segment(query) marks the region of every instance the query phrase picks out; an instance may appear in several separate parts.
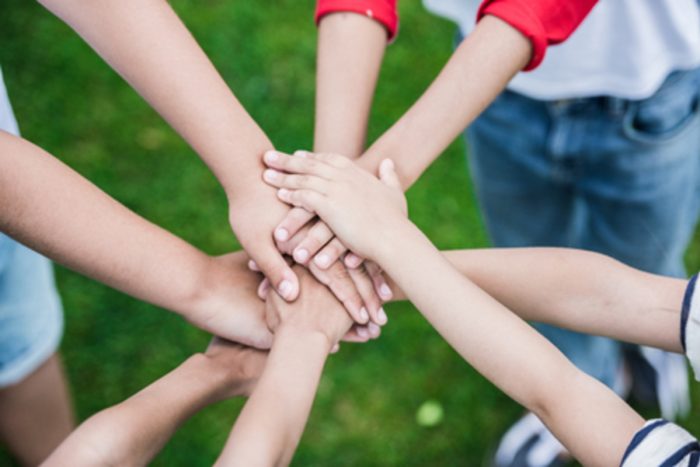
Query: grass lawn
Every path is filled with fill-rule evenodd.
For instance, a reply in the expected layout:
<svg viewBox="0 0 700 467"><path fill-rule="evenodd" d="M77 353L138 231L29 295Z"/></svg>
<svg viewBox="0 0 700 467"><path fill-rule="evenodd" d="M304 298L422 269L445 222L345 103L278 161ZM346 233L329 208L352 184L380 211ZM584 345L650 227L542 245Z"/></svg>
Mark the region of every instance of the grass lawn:
<svg viewBox="0 0 700 467"><path fill-rule="evenodd" d="M0 17L0 60L23 135L54 154L130 208L209 253L219 254L240 248L228 227L225 195L198 157L143 101L68 28L33 1L5 0ZM391 465L478 465L500 434L522 410L465 364L408 304L389 305L390 322L380 340L361 346L347 345L329 361L308 427L293 463L300 466ZM174 0L173 4L244 105L282 151L310 147L312 140L315 47L316 33L311 17L314 1L282 0L262 6L257 2ZM57 274L66 314L66 332L62 347L80 419L120 401L179 364L191 353L204 349L210 337L180 319L59 267ZM454 26L427 14L417 0L402 2L402 30L399 40L388 51L372 115L370 138L376 137L404 112L431 80L450 54ZM487 246L466 167L462 141L454 143L408 194L412 218L441 249ZM187 423L154 461L155 466L211 466L239 410L242 401L230 401L206 409ZM416 411L427 400L436 400L445 410L444 420L430 429L416 424ZM683 424L700 434L700 386L694 386L694 415ZM690 270L700 269L700 239L697 235L687 258ZM12 465L8 456L0 452L0 465Z"/></svg>

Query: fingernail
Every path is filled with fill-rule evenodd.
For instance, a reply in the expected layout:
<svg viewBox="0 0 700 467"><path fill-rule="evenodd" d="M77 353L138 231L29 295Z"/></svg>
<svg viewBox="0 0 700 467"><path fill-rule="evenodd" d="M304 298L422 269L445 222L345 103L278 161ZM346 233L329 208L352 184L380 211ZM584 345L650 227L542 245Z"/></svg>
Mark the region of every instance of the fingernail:
<svg viewBox="0 0 700 467"><path fill-rule="evenodd" d="M278 172L272 169L266 169L263 174L265 179L269 181L273 181L277 179L279 174Z"/></svg>
<svg viewBox="0 0 700 467"><path fill-rule="evenodd" d="M357 327L356 331L359 337L364 338L370 337L369 336L369 332L367 328L368 327L362 326L361 327Z"/></svg>
<svg viewBox="0 0 700 467"><path fill-rule="evenodd" d="M293 286L291 282L291 281L284 279L279 285L279 291L281 295L285 298L287 298L292 295L291 294L293 290Z"/></svg>
<svg viewBox="0 0 700 467"><path fill-rule="evenodd" d="M360 311L360 317L362 321L362 322L366 322L369 318L369 315L365 307L362 307Z"/></svg>
<svg viewBox="0 0 700 467"><path fill-rule="evenodd" d="M270 150L265 152L264 156L266 161L272 162L277 161L279 158L279 154L275 151Z"/></svg>
<svg viewBox="0 0 700 467"><path fill-rule="evenodd" d="M284 188L280 188L278 191L278 196L283 199L288 199L289 197L290 191Z"/></svg>
<svg viewBox="0 0 700 467"><path fill-rule="evenodd" d="M248 261L248 268L253 271L259 271L259 268L257 267L257 263L253 260L252 259Z"/></svg>
<svg viewBox="0 0 700 467"><path fill-rule="evenodd" d="M389 299L391 298L393 294L391 290L387 284L383 283L380 287L380 295L385 299Z"/></svg>
<svg viewBox="0 0 700 467"><path fill-rule="evenodd" d="M379 336L380 332L380 328L377 324L370 322L367 327L368 327L369 332L372 337L376 337Z"/></svg>
<svg viewBox="0 0 700 467"><path fill-rule="evenodd" d="M351 253L347 255L346 260L346 264L347 266L352 268L356 268L361 262L359 257Z"/></svg>
<svg viewBox="0 0 700 467"><path fill-rule="evenodd" d="M284 228L279 228L275 230L275 238L280 241L286 241L289 237L289 232Z"/></svg>
<svg viewBox="0 0 700 467"><path fill-rule="evenodd" d="M379 324L383 325L387 323L388 321L388 317L385 312L383 308L380 308L378 312L378 316Z"/></svg>
<svg viewBox="0 0 700 467"><path fill-rule="evenodd" d="M317 265L322 268L328 267L330 264L330 258L327 254L323 254L317 255L314 260Z"/></svg>
<svg viewBox="0 0 700 467"><path fill-rule="evenodd" d="M307 151L302 150L298 150L294 152L294 155L298 157L306 157L307 155Z"/></svg>
<svg viewBox="0 0 700 467"><path fill-rule="evenodd" d="M303 248L301 249L295 250L294 255L295 260L300 263L304 263L308 260L309 256L309 251Z"/></svg>

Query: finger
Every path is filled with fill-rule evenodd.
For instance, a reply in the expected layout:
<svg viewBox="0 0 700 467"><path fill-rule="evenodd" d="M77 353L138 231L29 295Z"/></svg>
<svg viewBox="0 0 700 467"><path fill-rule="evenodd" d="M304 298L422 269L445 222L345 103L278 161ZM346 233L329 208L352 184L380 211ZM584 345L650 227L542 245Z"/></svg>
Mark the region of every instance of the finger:
<svg viewBox="0 0 700 467"><path fill-rule="evenodd" d="M337 262L327 270L323 270L311 262L309 269L314 276L329 289L344 306L355 323L363 324L369 323L369 314L367 310L363 305L363 301L347 271L341 263Z"/></svg>
<svg viewBox="0 0 700 467"><path fill-rule="evenodd" d="M390 301L393 297L393 293L386 280L380 267L375 263L371 261L365 261L365 267L373 282L376 291L384 302Z"/></svg>
<svg viewBox="0 0 700 467"><path fill-rule="evenodd" d="M344 261L345 265L349 268L356 268L360 266L363 262L365 260L361 257L351 252L349 252L344 256Z"/></svg>
<svg viewBox="0 0 700 467"><path fill-rule="evenodd" d="M266 183L277 188L286 188L292 190L306 189L315 191L326 195L330 183L324 179L314 175L287 174L273 169L266 169L263 173L263 178Z"/></svg>
<svg viewBox="0 0 700 467"><path fill-rule="evenodd" d="M332 348L330 352L331 354L335 354L340 350L340 346L337 342Z"/></svg>
<svg viewBox="0 0 700 467"><path fill-rule="evenodd" d="M369 329L368 331L367 326L359 325L355 324L341 340L342 342L362 343L367 342L370 338Z"/></svg>
<svg viewBox="0 0 700 467"><path fill-rule="evenodd" d="M247 264L249 269L252 271L257 272L261 272L261 271L257 264L253 259L249 260Z"/></svg>
<svg viewBox="0 0 700 467"><path fill-rule="evenodd" d="M342 254L346 252L347 249L336 236L322 248L319 253L315 256L314 260L319 267L327 267L338 260Z"/></svg>
<svg viewBox="0 0 700 467"><path fill-rule="evenodd" d="M324 207L325 196L312 190L289 190L281 187L277 192L278 198L282 201L293 206L300 207L312 212L316 213Z"/></svg>
<svg viewBox="0 0 700 467"><path fill-rule="evenodd" d="M295 157L276 151L267 151L264 155L263 160L267 167L288 173L299 174L305 174L314 175L328 179L335 171L335 167L313 157ZM301 156L301 153L310 154L299 150L296 154Z"/></svg>
<svg viewBox="0 0 700 467"><path fill-rule="evenodd" d="M334 237L333 233L323 221L319 221L310 228L306 237L294 250L293 256L296 261L301 264L307 264L310 259ZM323 269L328 268L332 263L329 258L321 258L317 257L313 259L317 266Z"/></svg>
<svg viewBox="0 0 700 467"><path fill-rule="evenodd" d="M280 224L275 228L274 235L275 239L280 242L284 242L296 235L298 231L304 227L309 221L315 217L315 214L302 208L293 207L287 214Z"/></svg>
<svg viewBox="0 0 700 467"><path fill-rule="evenodd" d="M263 300L265 300L269 291L270 287L270 283L268 279L264 278L261 282L258 287L257 292L258 297L262 299Z"/></svg>
<svg viewBox="0 0 700 467"><path fill-rule="evenodd" d="M390 159L385 159L380 163L379 170L379 178L383 183L391 188L401 190L402 188L400 180L398 174L396 173L395 166L394 162Z"/></svg>
<svg viewBox="0 0 700 467"><path fill-rule="evenodd" d="M370 335L372 339L376 339L380 336L381 332L381 328L376 324L372 322L370 322L367 327Z"/></svg>
<svg viewBox="0 0 700 467"><path fill-rule="evenodd" d="M255 254L251 254L263 273L269 280L281 297L288 301L293 301L298 296L299 290L298 278L289 266L283 257L272 244L271 244Z"/></svg>
<svg viewBox="0 0 700 467"><path fill-rule="evenodd" d="M373 285L372 280L366 271L364 267L353 269L348 269L349 276L352 278L354 284L364 303L365 307L369 313L371 321L379 325L383 325L386 324L385 313L380 313L381 307L381 301Z"/></svg>

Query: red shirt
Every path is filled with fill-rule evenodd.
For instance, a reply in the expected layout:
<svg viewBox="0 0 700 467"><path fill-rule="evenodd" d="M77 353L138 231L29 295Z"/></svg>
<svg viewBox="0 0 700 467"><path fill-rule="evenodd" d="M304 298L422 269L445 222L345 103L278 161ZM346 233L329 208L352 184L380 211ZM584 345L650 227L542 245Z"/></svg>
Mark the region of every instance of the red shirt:
<svg viewBox="0 0 700 467"><path fill-rule="evenodd" d="M519 31L531 42L533 50L532 57L525 70L535 69L543 59L548 45L560 43L567 39L580 24L598 0L484 0L479 9L477 21L486 15L493 15L503 20ZM368 16L378 21L386 27L390 39L396 35L398 27L397 0L317 0L317 5L315 18L317 23L326 14L341 11L350 11Z"/></svg>

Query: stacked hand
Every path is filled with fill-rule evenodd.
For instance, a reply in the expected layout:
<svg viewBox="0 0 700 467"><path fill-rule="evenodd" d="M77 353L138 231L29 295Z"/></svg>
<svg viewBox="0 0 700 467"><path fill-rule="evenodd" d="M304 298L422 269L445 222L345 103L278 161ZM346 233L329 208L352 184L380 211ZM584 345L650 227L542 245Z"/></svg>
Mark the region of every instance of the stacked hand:
<svg viewBox="0 0 700 467"><path fill-rule="evenodd" d="M320 216L339 238L357 256L377 260L383 245L392 241L392 237L406 221L406 202L392 161L386 158L379 167L379 179L360 168L350 160L340 155L298 152L293 156L268 152L263 159L268 167L264 174L265 181L278 189L278 198L288 204L305 209ZM368 232L367 225L373 225L372 230Z"/></svg>
<svg viewBox="0 0 700 467"><path fill-rule="evenodd" d="M392 298L392 292L377 265L349 252L323 221L317 219L316 214L302 208L286 206L277 200L271 188L262 183L253 189L254 193L247 192L241 196L232 196L230 206L230 220L243 247L252 257L249 266L253 271L260 272L266 277L258 286L258 296L265 299L271 287L287 301L295 300L300 290L297 276L291 271L290 264L295 263L305 266L318 281L327 287L344 306L356 324L344 340L362 342L379 336L380 328L388 319L381 305ZM284 217L282 224L276 224ZM268 154L278 154L271 150Z"/></svg>

